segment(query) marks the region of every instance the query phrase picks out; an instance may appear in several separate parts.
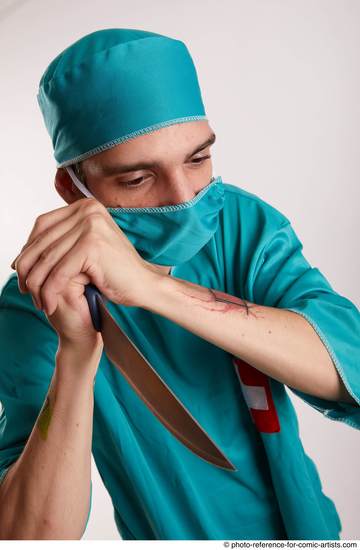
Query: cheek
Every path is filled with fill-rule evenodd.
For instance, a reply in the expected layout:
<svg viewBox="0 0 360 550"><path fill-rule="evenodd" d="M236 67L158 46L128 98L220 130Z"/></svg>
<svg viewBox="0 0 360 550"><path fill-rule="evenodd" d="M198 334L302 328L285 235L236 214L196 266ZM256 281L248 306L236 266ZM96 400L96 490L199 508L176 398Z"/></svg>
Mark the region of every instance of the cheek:
<svg viewBox="0 0 360 550"><path fill-rule="evenodd" d="M213 170L212 163L208 161L208 162L195 172L191 179L193 187L193 190L196 194L209 184L211 179L213 176Z"/></svg>
<svg viewBox="0 0 360 550"><path fill-rule="evenodd" d="M136 187L128 189L122 189L121 186L114 190L106 193L106 199L110 206L124 208L140 208L145 207L158 206L161 195L160 186L155 185L153 182L139 187Z"/></svg>
<svg viewBox="0 0 360 550"><path fill-rule="evenodd" d="M116 207L121 205L124 195L119 185L114 184L113 182L108 182L105 181L89 184L88 185L89 189L99 201L107 207Z"/></svg>

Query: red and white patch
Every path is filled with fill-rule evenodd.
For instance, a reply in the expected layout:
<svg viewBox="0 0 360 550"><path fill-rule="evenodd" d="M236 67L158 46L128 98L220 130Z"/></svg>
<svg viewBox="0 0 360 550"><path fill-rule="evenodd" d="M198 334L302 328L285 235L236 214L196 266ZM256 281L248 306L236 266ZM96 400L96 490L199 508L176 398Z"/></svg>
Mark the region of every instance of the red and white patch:
<svg viewBox="0 0 360 550"><path fill-rule="evenodd" d="M279 420L273 399L270 384L269 377L239 358L233 357L233 362L242 390L244 398L247 404L253 421L259 432L274 433L280 431L280 425Z"/></svg>

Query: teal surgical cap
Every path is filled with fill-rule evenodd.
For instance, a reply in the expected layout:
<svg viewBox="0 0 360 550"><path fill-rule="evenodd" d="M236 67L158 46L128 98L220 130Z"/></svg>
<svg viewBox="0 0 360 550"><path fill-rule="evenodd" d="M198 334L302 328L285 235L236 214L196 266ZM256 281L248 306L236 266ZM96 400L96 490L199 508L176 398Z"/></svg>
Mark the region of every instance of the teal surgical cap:
<svg viewBox="0 0 360 550"><path fill-rule="evenodd" d="M201 119L207 120L195 67L189 51L182 41L148 31L133 29L114 28L95 31L81 38L64 50L49 64L41 78L37 98L46 126L52 141L57 167L63 167L82 160L125 141L169 125Z"/></svg>

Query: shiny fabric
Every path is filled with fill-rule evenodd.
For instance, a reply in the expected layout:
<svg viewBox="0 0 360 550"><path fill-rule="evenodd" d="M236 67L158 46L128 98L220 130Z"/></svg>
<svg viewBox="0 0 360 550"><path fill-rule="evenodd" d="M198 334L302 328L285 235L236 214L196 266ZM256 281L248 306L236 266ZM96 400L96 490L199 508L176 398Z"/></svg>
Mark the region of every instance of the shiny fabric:
<svg viewBox="0 0 360 550"><path fill-rule="evenodd" d="M126 307L108 302L109 309L125 332L237 468L236 473L217 468L193 454L165 429L103 353L95 379L92 452L101 476L114 504L114 520L123 539L197 539L340 539L341 523L334 501L323 492L318 470L302 446L297 416L288 392L294 391L309 405L329 419L360 429L360 406L322 399L296 391L269 377L261 377L251 365L235 365L231 355L167 319L139 307ZM302 245L286 216L257 196L224 182L225 198L217 229L205 246L188 261L172 268L172 276L215 289L264 305L292 310L305 317L312 325L326 346L346 386L360 405L360 378L358 366L360 323L360 313L352 302L334 290L318 268L311 266L302 254ZM2 289L0 300L0 399L3 409L0 419L0 473L6 475L6 469L20 454L33 427L45 398L54 369L57 337L44 314L34 308L30 295L19 293L16 274L12 274ZM264 399L272 405L267 409L261 404Z"/></svg>
<svg viewBox="0 0 360 550"><path fill-rule="evenodd" d="M167 125L201 119L207 120L195 67L187 47L182 41L152 32L135 29L112 28L95 31L81 38L62 51L47 67L40 80L37 99L48 132L51 138L58 168L66 166L142 134L150 132Z"/></svg>

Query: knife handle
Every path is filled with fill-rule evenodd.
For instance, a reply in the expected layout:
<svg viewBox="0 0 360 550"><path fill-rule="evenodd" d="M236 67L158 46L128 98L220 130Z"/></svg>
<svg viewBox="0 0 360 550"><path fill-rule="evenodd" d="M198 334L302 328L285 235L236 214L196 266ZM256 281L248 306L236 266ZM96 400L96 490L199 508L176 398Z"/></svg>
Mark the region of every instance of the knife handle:
<svg viewBox="0 0 360 550"><path fill-rule="evenodd" d="M99 307L97 301L97 296L101 301L102 297L101 294L96 286L90 283L86 285L84 290L85 296L87 300L91 316L94 327L96 331L101 332L101 317Z"/></svg>

